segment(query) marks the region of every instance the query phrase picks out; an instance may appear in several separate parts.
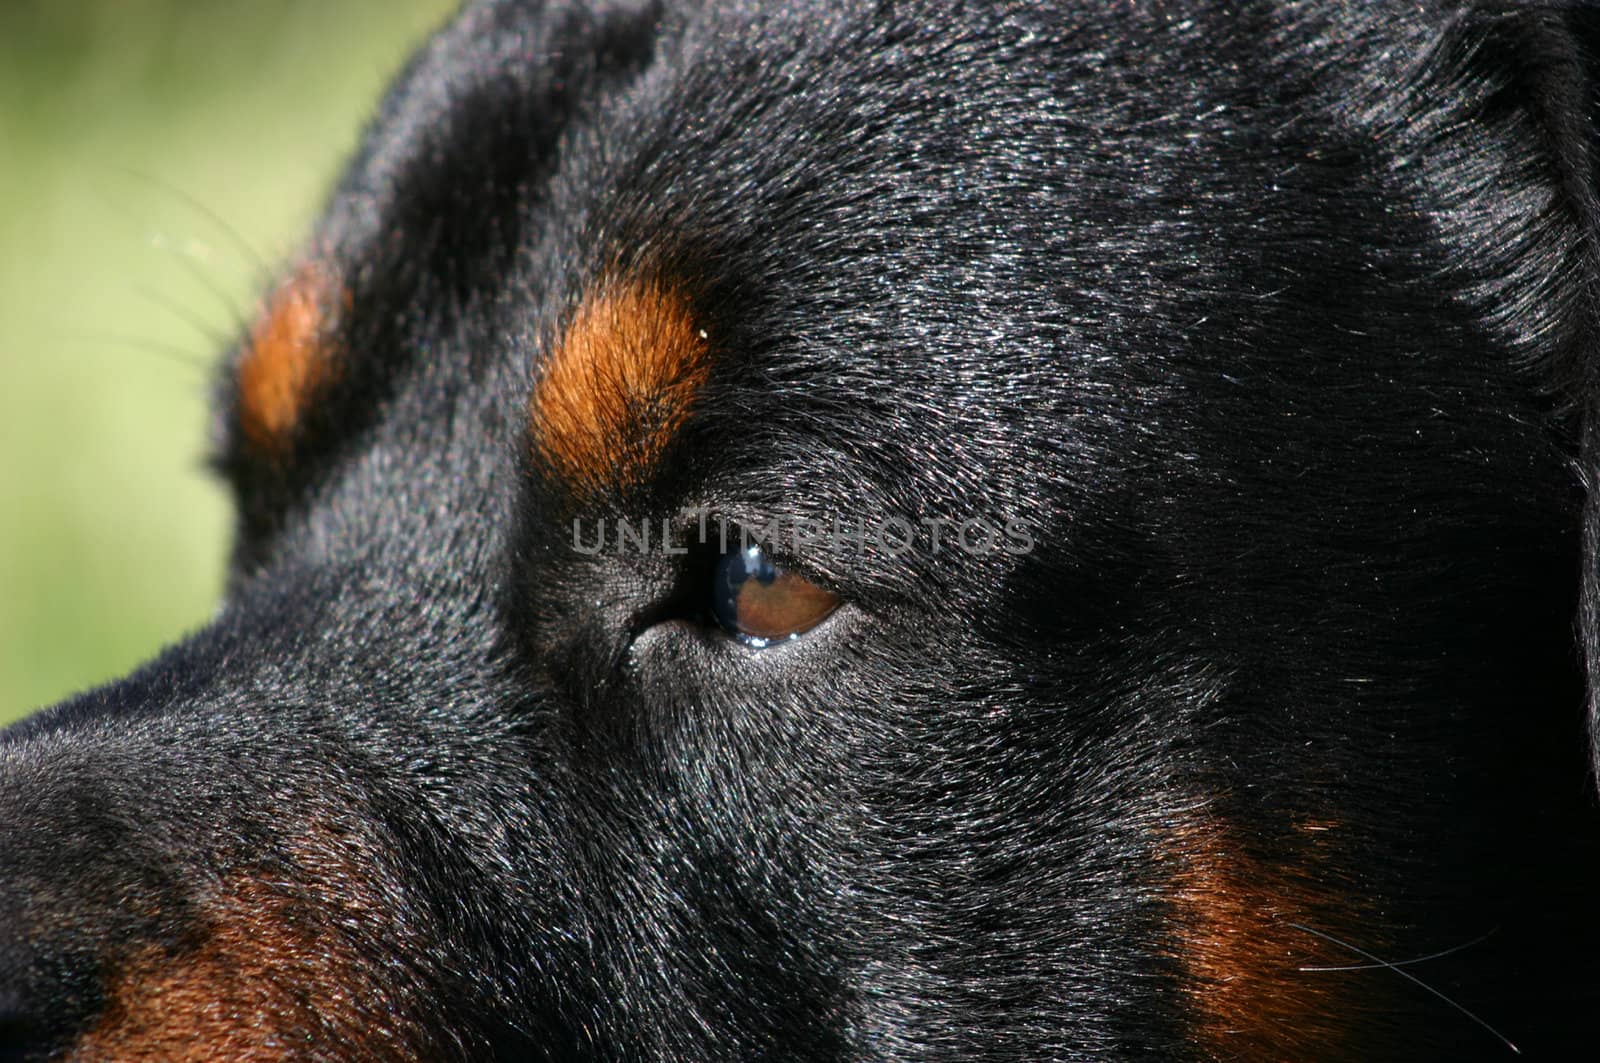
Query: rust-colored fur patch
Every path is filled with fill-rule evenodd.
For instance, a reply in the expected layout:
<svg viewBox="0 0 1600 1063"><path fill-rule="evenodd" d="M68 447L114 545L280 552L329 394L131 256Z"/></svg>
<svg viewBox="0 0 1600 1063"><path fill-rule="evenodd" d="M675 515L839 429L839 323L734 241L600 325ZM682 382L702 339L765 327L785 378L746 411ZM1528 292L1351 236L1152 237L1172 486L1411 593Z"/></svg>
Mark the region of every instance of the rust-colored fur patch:
<svg viewBox="0 0 1600 1063"><path fill-rule="evenodd" d="M311 403L331 378L334 366L329 340L334 314L344 298L330 273L315 261L301 266L273 292L251 332L236 371L238 424L248 445L259 454L278 455L285 451Z"/></svg>
<svg viewBox="0 0 1600 1063"><path fill-rule="evenodd" d="M543 367L532 396L530 415L537 456L579 496L641 482L653 469L686 421L709 376L708 343L682 293L657 280L605 281L583 298Z"/></svg>
<svg viewBox="0 0 1600 1063"><path fill-rule="evenodd" d="M1196 816L1173 838L1176 863L1173 897L1181 963L1197 1041L1217 1060L1272 1060L1345 1057L1359 999L1352 999L1350 978L1342 973L1305 971L1304 967L1348 962L1348 956L1331 954L1326 943L1294 925L1322 928L1349 923L1354 914L1332 885L1320 878L1321 852L1336 827L1323 821L1300 824L1287 859L1273 862L1249 853L1225 825Z"/></svg>
<svg viewBox="0 0 1600 1063"><path fill-rule="evenodd" d="M208 902L199 944L173 955L154 947L123 965L107 993L108 1003L98 1022L64 1057L71 1063L262 1063L335 1057L355 1063L390 1063L431 1057L427 1036L408 1015L418 991L407 976L406 950L386 941L380 928L392 917L336 846L319 844L305 851L302 871L315 879L310 885L267 876L229 878L219 896Z"/></svg>

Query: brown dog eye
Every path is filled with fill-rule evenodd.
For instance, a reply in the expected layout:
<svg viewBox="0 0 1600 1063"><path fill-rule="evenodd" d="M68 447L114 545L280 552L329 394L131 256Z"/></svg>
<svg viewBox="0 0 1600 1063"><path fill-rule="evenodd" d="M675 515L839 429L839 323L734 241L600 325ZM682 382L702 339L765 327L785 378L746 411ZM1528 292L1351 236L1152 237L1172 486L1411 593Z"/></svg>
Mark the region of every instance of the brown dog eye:
<svg viewBox="0 0 1600 1063"><path fill-rule="evenodd" d="M713 612L721 627L749 645L762 647L797 636L813 628L835 610L840 603L838 596L774 564L758 545L732 551L719 558L715 571L712 599Z"/></svg>

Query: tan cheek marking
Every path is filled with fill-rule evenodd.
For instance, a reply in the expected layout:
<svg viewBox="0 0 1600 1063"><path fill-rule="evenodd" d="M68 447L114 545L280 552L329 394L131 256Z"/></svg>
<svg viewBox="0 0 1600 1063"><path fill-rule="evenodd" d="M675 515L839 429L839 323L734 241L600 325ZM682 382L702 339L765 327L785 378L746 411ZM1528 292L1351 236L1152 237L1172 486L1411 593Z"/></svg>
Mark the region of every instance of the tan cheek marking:
<svg viewBox="0 0 1600 1063"><path fill-rule="evenodd" d="M415 1021L421 992L405 977L406 947L383 944L392 912L337 849L317 847L302 866L317 881L294 887L266 878L234 878L208 906L205 936L195 948L172 955L153 948L126 964L108 989L108 1003L96 1025L64 1057L71 1063L209 1063L222 1059L250 1063L332 1057L357 1063L394 1063L432 1057L434 1047Z"/></svg>
<svg viewBox="0 0 1600 1063"><path fill-rule="evenodd" d="M1291 925L1296 923L1343 935L1339 929L1358 914L1317 875L1320 850L1337 825L1316 820L1297 826L1305 850L1284 863L1271 863L1246 853L1225 825L1196 817L1173 837L1176 872L1172 885L1179 960L1185 975L1185 991L1199 1043L1217 1060L1272 1060L1322 1058L1345 1047L1360 1000L1351 998L1351 980L1338 973L1302 971L1305 966L1347 962L1347 957L1333 957L1324 943Z"/></svg>
<svg viewBox="0 0 1600 1063"><path fill-rule="evenodd" d="M279 454L287 448L307 409L331 378L334 367L329 339L335 313L345 298L327 270L313 261L301 267L275 290L251 332L236 371L238 420L247 444L259 453Z"/></svg>
<svg viewBox="0 0 1600 1063"><path fill-rule="evenodd" d="M530 423L537 456L579 496L640 482L652 471L685 422L709 375L708 344L683 295L658 281L606 282L584 297L543 367L531 398Z"/></svg>

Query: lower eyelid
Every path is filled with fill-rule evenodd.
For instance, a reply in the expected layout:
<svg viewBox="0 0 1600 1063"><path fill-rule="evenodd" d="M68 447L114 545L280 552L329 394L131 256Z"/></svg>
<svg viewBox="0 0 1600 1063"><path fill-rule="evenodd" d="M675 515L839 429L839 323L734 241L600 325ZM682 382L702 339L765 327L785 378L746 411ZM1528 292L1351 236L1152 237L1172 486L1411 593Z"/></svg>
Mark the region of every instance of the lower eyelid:
<svg viewBox="0 0 1600 1063"><path fill-rule="evenodd" d="M639 632L630 642L625 652L629 669L669 669L681 678L687 671L692 681L726 682L730 674L719 671L715 676L700 670L709 662L723 661L725 667L752 668L769 665L788 667L795 654L824 653L831 655L838 653L837 638L854 627L836 628L841 622L849 626L858 612L850 601L844 600L803 637L785 638L759 643L732 634L717 626L682 617L661 620Z"/></svg>

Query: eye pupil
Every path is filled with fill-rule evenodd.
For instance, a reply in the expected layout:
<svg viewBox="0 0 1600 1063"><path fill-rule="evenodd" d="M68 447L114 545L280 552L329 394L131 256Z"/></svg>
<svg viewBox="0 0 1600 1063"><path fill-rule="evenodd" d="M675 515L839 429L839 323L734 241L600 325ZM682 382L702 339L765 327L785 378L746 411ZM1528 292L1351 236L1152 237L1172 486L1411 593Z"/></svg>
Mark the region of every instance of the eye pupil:
<svg viewBox="0 0 1600 1063"><path fill-rule="evenodd" d="M732 635L753 646L764 646L794 637L814 627L840 604L837 596L798 575L776 566L760 546L753 546L729 552L718 559L713 580L712 610L719 624Z"/></svg>

